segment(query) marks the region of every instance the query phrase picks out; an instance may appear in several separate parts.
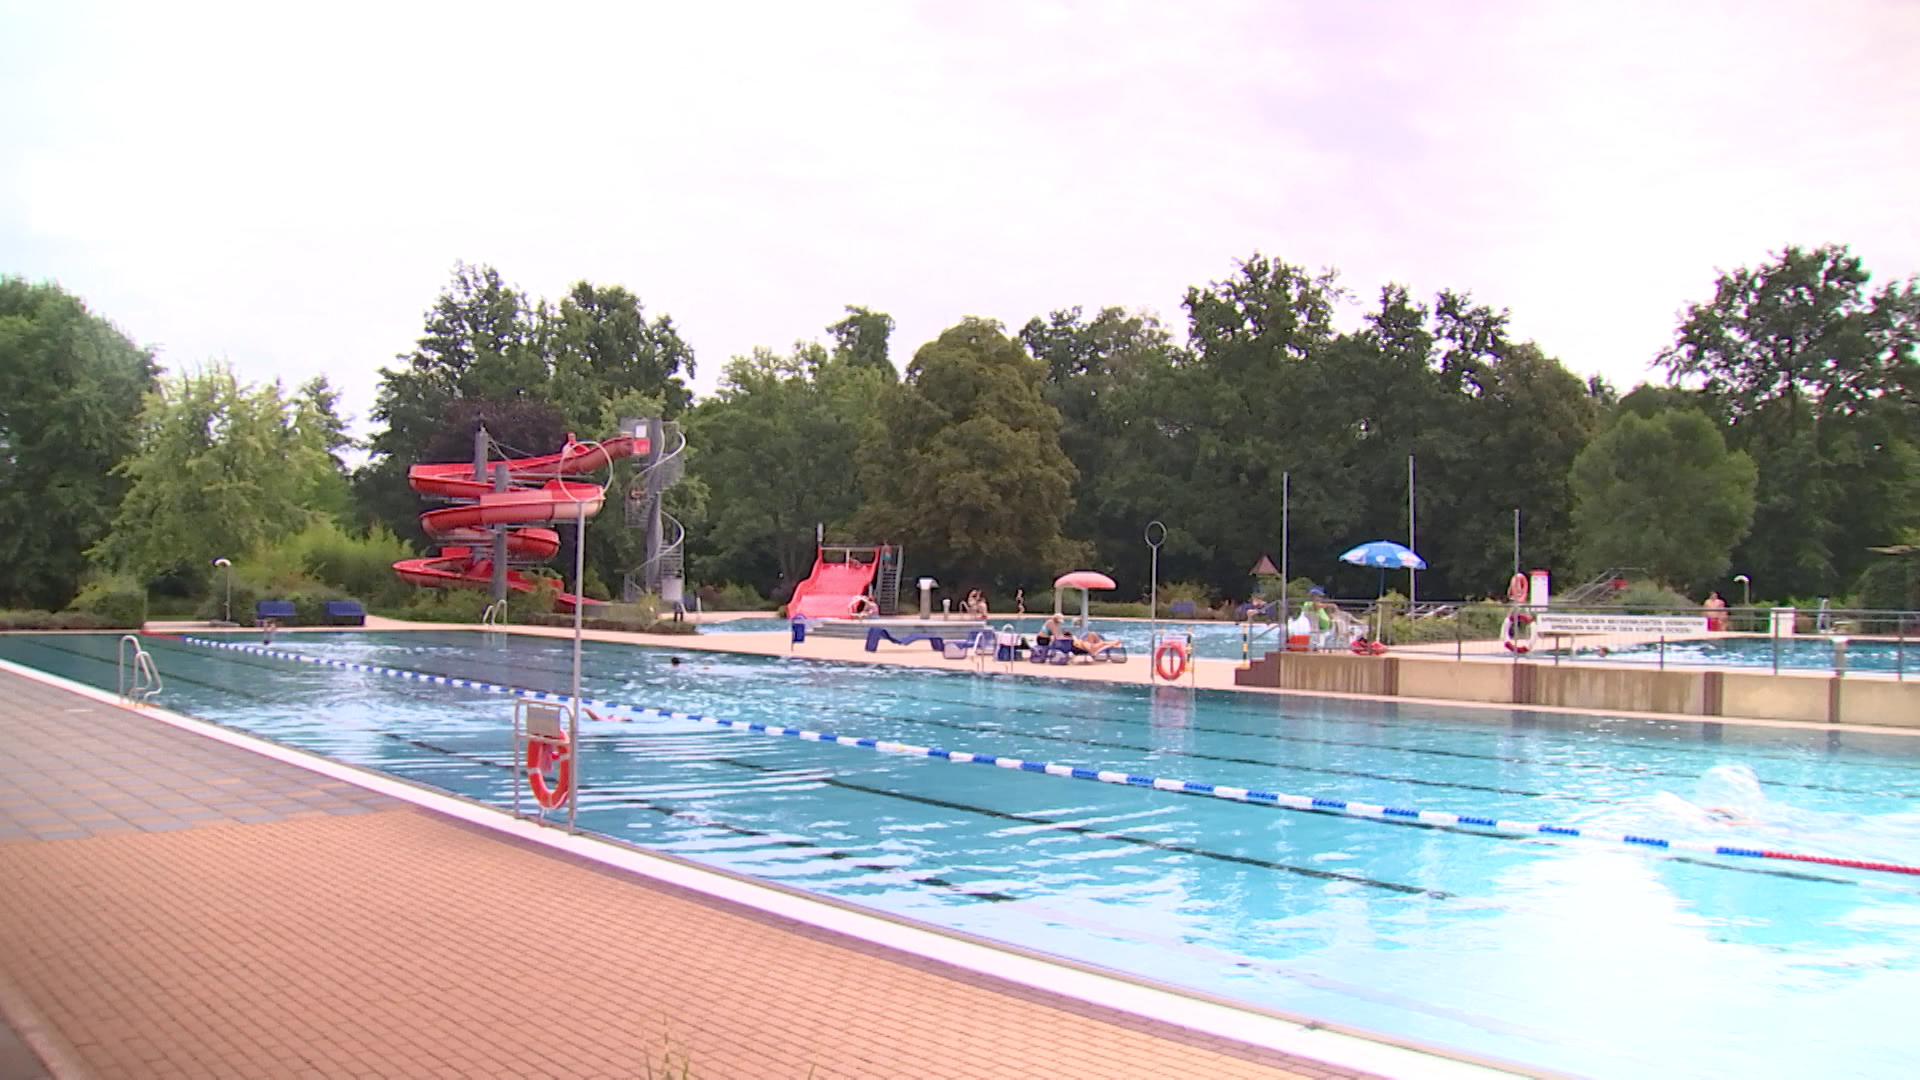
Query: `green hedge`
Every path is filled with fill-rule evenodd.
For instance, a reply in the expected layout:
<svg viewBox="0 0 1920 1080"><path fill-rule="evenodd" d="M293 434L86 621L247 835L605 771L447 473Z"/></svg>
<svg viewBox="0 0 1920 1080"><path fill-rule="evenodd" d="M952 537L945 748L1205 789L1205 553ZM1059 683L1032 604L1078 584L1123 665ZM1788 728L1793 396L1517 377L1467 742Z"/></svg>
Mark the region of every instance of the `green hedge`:
<svg viewBox="0 0 1920 1080"><path fill-rule="evenodd" d="M140 629L147 619L147 592L143 583L124 574L97 579L85 586L70 606L68 610L92 615L102 619L106 627L120 629Z"/></svg>
<svg viewBox="0 0 1920 1080"><path fill-rule="evenodd" d="M71 610L52 612L40 610L0 610L0 631L61 630L101 630L117 628L113 622L93 613Z"/></svg>
<svg viewBox="0 0 1920 1080"><path fill-rule="evenodd" d="M697 624L685 621L657 620L649 622L637 619L608 618L604 617L582 617L581 624L584 629L669 635L689 635L699 633ZM533 615L526 620L528 625L571 627L575 624L572 614L556 614Z"/></svg>

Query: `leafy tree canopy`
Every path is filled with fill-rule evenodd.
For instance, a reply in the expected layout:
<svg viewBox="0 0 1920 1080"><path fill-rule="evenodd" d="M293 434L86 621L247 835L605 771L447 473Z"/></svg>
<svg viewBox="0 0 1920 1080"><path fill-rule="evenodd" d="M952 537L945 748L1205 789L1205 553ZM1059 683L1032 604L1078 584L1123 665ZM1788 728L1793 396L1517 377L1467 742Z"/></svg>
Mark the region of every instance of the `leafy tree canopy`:
<svg viewBox="0 0 1920 1080"><path fill-rule="evenodd" d="M1578 539L1578 565L1585 574L1619 566L1643 566L1661 583L1681 588L1706 586L1727 573L1731 551L1748 530L1754 514L1755 465L1744 452L1730 451L1710 420L1694 410L1664 411L1646 419L1627 411L1583 449L1573 463L1574 524Z"/></svg>
<svg viewBox="0 0 1920 1080"><path fill-rule="evenodd" d="M0 604L61 608L76 595L87 567L84 551L105 536L126 490L126 479L112 470L135 447L143 396L151 387L157 370L149 352L59 287L0 276L0 522Z"/></svg>

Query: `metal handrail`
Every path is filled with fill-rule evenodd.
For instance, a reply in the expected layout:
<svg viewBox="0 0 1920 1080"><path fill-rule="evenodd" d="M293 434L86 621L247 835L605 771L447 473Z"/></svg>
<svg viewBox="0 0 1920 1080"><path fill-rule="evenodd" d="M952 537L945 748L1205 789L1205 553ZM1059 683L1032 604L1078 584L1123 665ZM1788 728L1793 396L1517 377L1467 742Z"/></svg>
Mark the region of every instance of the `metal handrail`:
<svg viewBox="0 0 1920 1080"><path fill-rule="evenodd" d="M118 693L123 702L136 705L144 705L163 689L163 682L151 654L144 649L135 635L122 635L117 649L118 673Z"/></svg>
<svg viewBox="0 0 1920 1080"><path fill-rule="evenodd" d="M484 610L481 619L482 627L490 631L499 631L506 613L507 604L504 599L490 603Z"/></svg>

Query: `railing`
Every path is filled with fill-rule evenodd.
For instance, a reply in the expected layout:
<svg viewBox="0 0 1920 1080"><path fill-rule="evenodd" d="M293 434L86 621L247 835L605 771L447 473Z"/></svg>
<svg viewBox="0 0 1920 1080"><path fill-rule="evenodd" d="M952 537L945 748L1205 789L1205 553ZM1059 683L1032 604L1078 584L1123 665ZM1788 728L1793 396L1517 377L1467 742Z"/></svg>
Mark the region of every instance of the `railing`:
<svg viewBox="0 0 1920 1080"><path fill-rule="evenodd" d="M664 441L671 445L660 458L646 467L636 476L627 496L627 525L632 528L649 528L654 514L658 511L662 529L660 547L639 566L623 575L623 599L631 602L644 592L662 592L661 583L667 580L684 580L684 526L662 508L664 492L684 476L686 439L678 423L663 424Z"/></svg>
<svg viewBox="0 0 1920 1080"><path fill-rule="evenodd" d="M1751 606L1677 607L1567 602L1557 598L1544 608L1487 601L1451 601L1410 615L1404 603L1334 603L1338 621L1332 634L1316 633L1310 651L1363 651L1355 644L1378 641L1402 655L1538 663L1594 663L1757 671L1814 671L1846 676L1869 675L1905 680L1907 648L1920 638L1920 611L1841 608L1825 603L1814 609ZM1251 628L1242 633L1248 660L1259 657Z"/></svg>
<svg viewBox="0 0 1920 1080"><path fill-rule="evenodd" d="M498 631L504 622L508 605L504 599L489 604L484 610L481 619L481 626L488 631Z"/></svg>
<svg viewBox="0 0 1920 1080"><path fill-rule="evenodd" d="M151 656L142 646L135 634L122 635L118 648L118 694L123 702L136 705L144 705L164 688L161 677Z"/></svg>

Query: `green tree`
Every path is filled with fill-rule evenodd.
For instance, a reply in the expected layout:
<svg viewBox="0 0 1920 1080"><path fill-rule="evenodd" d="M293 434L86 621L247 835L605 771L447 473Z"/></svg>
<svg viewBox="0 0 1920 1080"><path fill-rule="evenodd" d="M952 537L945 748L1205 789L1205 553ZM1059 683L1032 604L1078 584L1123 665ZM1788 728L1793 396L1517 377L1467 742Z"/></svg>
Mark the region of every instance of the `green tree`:
<svg viewBox="0 0 1920 1080"><path fill-rule="evenodd" d="M888 382L898 382L898 373L890 359L889 344L896 323L890 315L850 304L846 309L847 317L827 328L835 339L834 356L853 367L870 369L883 373Z"/></svg>
<svg viewBox="0 0 1920 1080"><path fill-rule="evenodd" d="M0 520L8 524L0 532L0 606L64 607L78 591L87 566L84 551L105 536L126 489L126 478L114 472L115 465L135 448L142 397L151 388L156 371L150 353L56 285L0 277Z"/></svg>
<svg viewBox="0 0 1920 1080"><path fill-rule="evenodd" d="M716 395L696 408L689 420L690 436L700 447L694 474L707 485L712 509L701 539L707 578L754 581L772 589L804 579L813 561L816 523L828 526L838 537L847 534L862 500L856 463L863 443L878 433L876 402L884 401L898 377L805 342L783 356L763 347L728 364Z"/></svg>
<svg viewBox="0 0 1920 1080"><path fill-rule="evenodd" d="M148 579L171 572L203 577L214 558L244 556L325 516L298 500L314 489L313 476L333 470L322 440L299 430L296 419L299 404L286 398L277 383L258 387L242 385L225 365L215 364L163 381L159 391L149 396L139 423L139 450L115 468L131 484L108 535L88 553L106 567Z"/></svg>
<svg viewBox="0 0 1920 1080"><path fill-rule="evenodd" d="M1138 560L1143 525L1159 508L1151 504L1153 485L1140 483L1143 470L1163 452L1165 442L1159 429L1141 414L1151 403L1146 388L1169 377L1177 351L1164 327L1153 317L1108 306L1089 320L1078 306L1031 319L1020 332L1021 340L1046 369L1045 401L1061 413L1060 445L1078 472L1073 511L1066 521L1067 534L1093 543L1096 563L1105 567L1130 569Z"/></svg>
<svg viewBox="0 0 1920 1080"><path fill-rule="evenodd" d="M882 429L862 454L861 477L869 496L858 523L866 536L900 543L947 575L980 582L1027 580L1057 572L1080 560L1085 551L1062 534L1076 472L1059 447L1060 416L1042 397L1043 369L996 321L969 318L917 350L899 392L886 403Z"/></svg>
<svg viewBox="0 0 1920 1080"><path fill-rule="evenodd" d="M1707 586L1727 572L1731 552L1746 533L1754 517L1756 469L1745 452L1730 451L1710 420L1695 410L1663 411L1647 419L1627 411L1581 451L1572 465L1573 519L1580 568L1589 574L1613 566L1643 566L1660 582L1679 588Z"/></svg>
<svg viewBox="0 0 1920 1080"><path fill-rule="evenodd" d="M1852 581L1874 556L1867 550L1920 523L1919 427L1916 423L1916 345L1920 345L1920 285L1912 279L1873 289L1864 263L1842 245L1787 248L1765 265L1721 274L1711 303L1690 305L1673 346L1659 360L1672 377L1697 384L1724 420L1730 445L1751 453L1759 469L1759 499L1752 533L1736 555L1741 568L1779 595L1827 594Z"/></svg>

